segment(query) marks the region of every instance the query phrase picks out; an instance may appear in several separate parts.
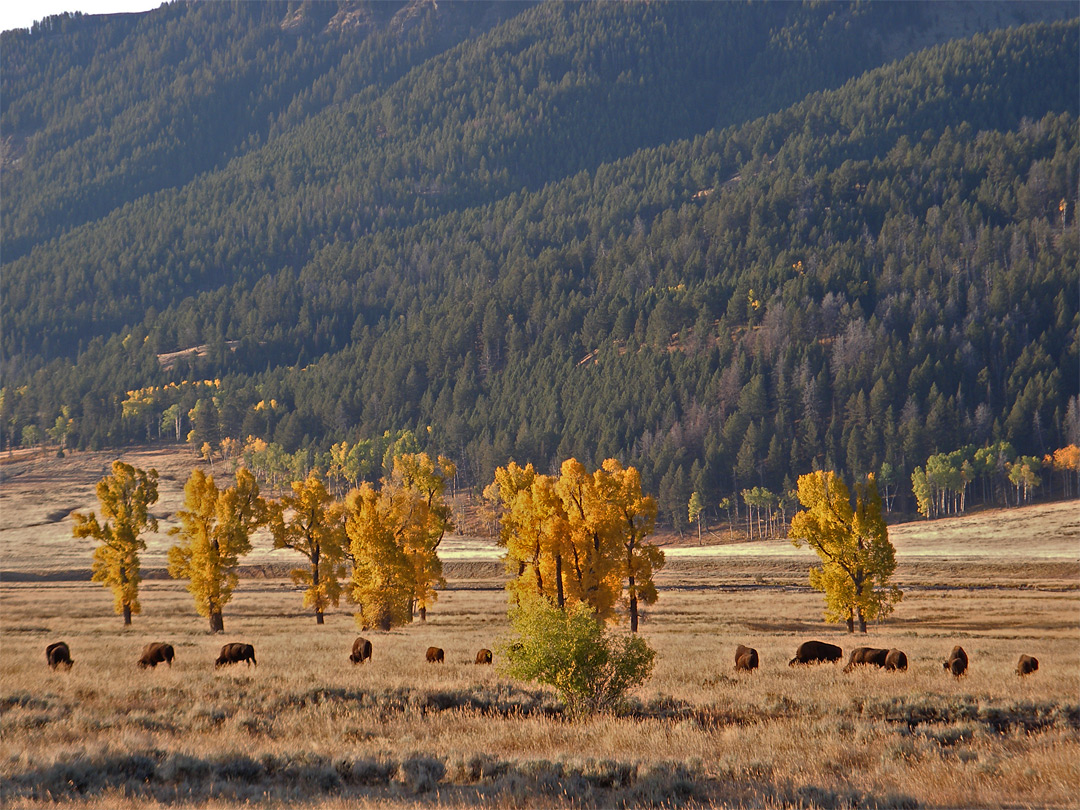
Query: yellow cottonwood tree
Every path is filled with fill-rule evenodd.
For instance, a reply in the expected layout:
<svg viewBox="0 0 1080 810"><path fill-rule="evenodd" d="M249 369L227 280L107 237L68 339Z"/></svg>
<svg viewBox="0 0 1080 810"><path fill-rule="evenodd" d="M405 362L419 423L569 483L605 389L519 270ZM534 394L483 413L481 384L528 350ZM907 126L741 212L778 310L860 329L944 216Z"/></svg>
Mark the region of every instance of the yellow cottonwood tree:
<svg viewBox="0 0 1080 810"><path fill-rule="evenodd" d="M582 463L573 458L563 461L556 490L566 510L570 539L569 544L567 590L574 600L584 601L590 605L598 619L605 621L613 617L622 587L622 572L620 564L619 539L614 531L613 518L609 496L610 483L603 478L601 471L590 475Z"/></svg>
<svg viewBox="0 0 1080 810"><path fill-rule="evenodd" d="M393 457L393 470L386 485L393 489L392 496L399 503L403 517L401 537L405 554L411 567L413 588L412 600L422 622L426 620L427 609L437 600L437 588L446 585L442 575L442 564L437 554L437 549L446 533L452 526L451 508L444 498L446 483L456 476L456 467L448 458L440 456L433 460L425 453L407 453Z"/></svg>
<svg viewBox="0 0 1080 810"><path fill-rule="evenodd" d="M811 586L825 593L825 619L831 622L847 621L848 632L854 632L854 621L858 620L861 633L866 631L866 622L889 614L904 594L889 581L896 568L895 551L888 538L887 526L882 515L881 502L873 475L868 476L866 483L857 486L854 509L851 503L849 490L833 471L818 471L801 476L798 481L798 497L805 510L794 514L790 532L793 544L800 548L804 542L818 554L822 565L809 571Z"/></svg>
<svg viewBox="0 0 1080 810"><path fill-rule="evenodd" d="M340 581L345 575L345 550L346 536L343 519L343 506L329 494L317 472L311 471L305 481L292 481L291 486L292 494L285 496L269 507L269 526L274 542L274 549L291 549L304 555L308 561L308 567L294 569L290 574L295 584L306 586L303 605L314 609L317 624L324 624L324 611L331 605L337 606L342 592Z"/></svg>
<svg viewBox="0 0 1080 810"><path fill-rule="evenodd" d="M267 504L259 494L259 488L252 473L244 466L236 470L236 482L234 486L219 490L212 476L207 476L200 470L194 470L185 486L185 508L177 512L181 525L169 531L180 539L168 552L168 571L173 578L189 580L187 589L193 596L197 613L209 619L211 632L224 632L222 610L231 598L238 581L239 558L251 551L250 536L268 520Z"/></svg>
<svg viewBox="0 0 1080 810"><path fill-rule="evenodd" d="M346 526L353 563L349 597L360 607L355 619L360 626L387 629L411 622L414 610L426 621L426 611L437 598L437 588L445 584L437 549L446 532L452 527L450 508L443 497L446 481L453 477L455 471L452 462L442 456L433 461L426 453L406 454L394 457L392 473L382 478L378 489L367 483L352 491L346 499Z"/></svg>
<svg viewBox="0 0 1080 810"><path fill-rule="evenodd" d="M409 623L411 619L411 574L409 562L395 535L396 517L391 499L368 482L363 482L360 487L351 491L346 499L346 526L353 562L349 596L357 606L356 620L361 629L375 627L386 630Z"/></svg>
<svg viewBox="0 0 1080 810"><path fill-rule="evenodd" d="M507 466L496 470L494 483L486 492L486 496L500 507L500 542L507 550L506 560L509 573L515 576L506 586L515 605L530 594L553 598L557 607L565 607L563 556L569 546L569 525L563 504L555 490L556 479L535 473L532 463L523 468L511 461Z"/></svg>
<svg viewBox="0 0 1080 810"><path fill-rule="evenodd" d="M609 458L600 469L590 474L577 459L568 459L562 466L558 478L536 474L531 464L523 468L513 463L497 470L494 483L485 493L500 506L500 542L507 550L508 572L517 576L507 585L515 604L532 595L545 596L562 608L582 602L588 605L597 619L609 620L620 603L627 609L633 633L638 630L639 604L653 604L658 598L652 574L664 565L663 552L646 540L655 528L656 500L642 493L638 471Z"/></svg>
<svg viewBox="0 0 1080 810"><path fill-rule="evenodd" d="M112 464L112 474L104 477L97 483L96 492L101 508L103 523L99 523L94 513L74 513L73 536L79 538L89 537L101 543L93 552L92 579L113 590L116 613L123 614L125 625L130 625L132 615L141 611L138 595L140 576L139 552L147 547L141 536L145 530L157 531L158 523L149 512L149 507L158 500L158 473L154 468L147 472L117 460Z"/></svg>
<svg viewBox="0 0 1080 810"><path fill-rule="evenodd" d="M608 459L603 463L602 472L613 483L610 488L615 534L621 547L620 570L627 584L624 600L630 619L630 631L637 633L639 604L652 605L658 600L658 594L653 578L654 573L666 564L663 551L646 540L655 530L657 505L653 497L642 492L639 472L633 467L623 467L616 459Z"/></svg>

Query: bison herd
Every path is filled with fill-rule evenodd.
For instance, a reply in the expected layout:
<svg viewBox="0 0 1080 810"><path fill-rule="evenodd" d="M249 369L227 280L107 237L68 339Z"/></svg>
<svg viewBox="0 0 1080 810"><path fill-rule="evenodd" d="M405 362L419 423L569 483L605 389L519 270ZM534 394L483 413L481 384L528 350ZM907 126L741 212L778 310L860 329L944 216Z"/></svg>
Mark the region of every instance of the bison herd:
<svg viewBox="0 0 1080 810"><path fill-rule="evenodd" d="M907 671L908 659L904 651L894 648L856 647L851 653L842 672L849 673L857 666L874 666L889 671ZM788 666L836 662L842 659L843 652L840 646L811 639L799 645ZM253 645L244 643L228 643L223 646L215 663L215 668L245 661L249 667L257 664ZM173 645L160 642L151 642L145 646L137 662L140 668L154 667L161 662L172 666L175 655ZM69 645L64 642L54 642L46 648L47 663L53 670L62 666L69 669L73 666ZM963 647L956 645L942 664L944 670L957 678L966 674L968 667L968 657ZM759 655L756 649L740 644L735 650L735 671L754 672L759 666ZM367 638L357 637L353 643L349 660L355 665L372 659L372 644ZM1019 659L1016 670L1018 676L1026 676L1038 671L1039 663L1035 657L1023 653ZM426 649L425 658L428 663L444 663L445 656L443 648L433 646ZM491 649L483 648L476 653L475 665L490 665L494 659Z"/></svg>
<svg viewBox="0 0 1080 810"><path fill-rule="evenodd" d="M228 643L223 646L215 663L215 668L242 662L246 662L249 667L253 665L257 667L257 662L253 645L244 643ZM140 668L155 667L159 663L166 663L171 667L175 657L175 651L171 644L159 642L150 642L144 648L137 662ZM60 641L49 644L46 650L47 664L53 669L63 666L69 670L73 664L68 643ZM372 659L372 644L367 638L357 637L353 643L349 660L355 665ZM426 650L426 662L431 663L444 663L445 654L442 648L432 646ZM483 648L476 653L475 665L492 665L493 655L491 649ZM757 665L756 651L751 651L754 653L753 666Z"/></svg>
<svg viewBox="0 0 1080 810"><path fill-rule="evenodd" d="M866 647L859 647L852 650L843 672L849 673L857 666L875 666L888 671L907 671L908 659L905 652L896 648L889 649ZM799 645L794 656L789 662L789 666L836 662L842 659L843 654L842 647L829 643L810 639ZM968 656L962 646L955 646L943 663L943 669L958 678L966 673L968 666ZM739 644L735 652L735 670L751 672L759 667L759 657L756 649ZM1026 676L1038 670L1038 659L1025 654L1020 656L1016 671L1018 676Z"/></svg>

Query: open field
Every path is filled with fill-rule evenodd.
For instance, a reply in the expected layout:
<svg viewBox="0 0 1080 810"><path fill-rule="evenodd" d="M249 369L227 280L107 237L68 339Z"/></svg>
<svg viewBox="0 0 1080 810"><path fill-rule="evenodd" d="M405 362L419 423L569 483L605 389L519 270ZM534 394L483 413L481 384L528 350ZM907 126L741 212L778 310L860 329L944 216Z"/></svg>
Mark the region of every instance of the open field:
<svg viewBox="0 0 1080 810"><path fill-rule="evenodd" d="M906 673L840 672L840 667L790 668L785 664L800 641L814 636L851 648L855 640L820 622L820 597L797 587L668 585L643 630L660 655L654 676L623 715L570 723L552 694L468 663L478 647L491 646L505 630L503 593L474 579L451 582L426 624L373 635L374 661L356 668L346 660L355 631L350 615L336 611L318 628L287 581L246 580L226 614L226 637L210 637L179 584L149 581L144 588L144 614L124 631L105 590L84 582L14 583L0 587L0 781L3 807L73 804L95 807L232 806L252 801L325 807L495 804L504 807L714 804L839 807L1073 806L1080 786L1080 598L1075 590L926 588L909 592L896 618L856 643L906 649L912 664ZM260 665L215 671L212 663L222 642L233 640L253 642ZM175 644L177 663L144 671L134 665L144 642L161 639ZM76 663L70 672L48 670L42 653L49 640L68 640ZM939 664L954 643L963 643L972 660L970 675L955 682ZM739 642L752 643L762 655L759 673L735 676L730 658ZM1021 651L1040 658L1040 672L1021 681L1012 670ZM422 662L429 644L445 647L448 662L442 667Z"/></svg>
<svg viewBox="0 0 1080 810"><path fill-rule="evenodd" d="M643 633L660 654L653 677L620 715L569 722L554 694L470 663L479 647L494 647L507 629L500 568L478 541L461 541L447 566L450 581L426 622L388 633L365 633L375 646L371 663L354 667L347 659L357 629L344 606L317 626L290 581L272 578L244 579L225 613L226 636L210 636L180 583L148 579L142 589L143 611L125 631L106 590L80 578L89 565L90 550L60 534L67 519L41 521L69 503L89 508L100 459L66 479L32 467L5 479L0 499L0 569L18 574L52 569L49 582L6 575L0 583L0 806L233 807L257 801L272 806L494 806L498 807L730 805L760 807L1074 807L1080 790L1080 554L1076 502L893 527L905 598L889 621L856 638L821 622L821 598L805 586L806 555L784 542L679 549L658 579L662 597L644 618ZM905 649L911 662L907 672L859 671L844 675L838 666L788 668L797 643L808 639ZM213 669L222 642L254 643L259 666ZM134 665L143 644L168 640L177 650L175 665L144 671ZM944 674L940 661L959 642L972 658L970 674L958 681ZM53 672L45 664L44 647L59 638L72 645L73 669ZM736 644L753 644L761 654L761 669L751 676L732 672ZM1022 681L1013 671L1021 652L1038 656L1041 670ZM446 665L427 665L422 654L430 644L446 648ZM159 515L176 508L176 489L159 503ZM183 457L172 474L181 481L192 462Z"/></svg>

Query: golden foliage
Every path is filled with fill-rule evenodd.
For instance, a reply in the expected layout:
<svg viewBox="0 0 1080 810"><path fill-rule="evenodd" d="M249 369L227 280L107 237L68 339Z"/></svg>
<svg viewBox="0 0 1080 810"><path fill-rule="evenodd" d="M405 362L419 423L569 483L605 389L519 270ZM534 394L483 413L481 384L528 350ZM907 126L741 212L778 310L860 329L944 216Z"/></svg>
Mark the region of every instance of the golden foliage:
<svg viewBox="0 0 1080 810"><path fill-rule="evenodd" d="M141 580L139 554L147 546L141 535L146 530L157 531L157 521L149 512L149 506L158 500L158 473L154 468L147 472L117 460L112 464L112 474L101 478L96 487L96 493L101 509L103 522L99 523L94 513L74 513L73 536L77 538L89 537L101 543L94 551L92 579L113 590L116 614L124 613L125 624L130 624L130 615L139 613L138 587Z"/></svg>
<svg viewBox="0 0 1080 810"><path fill-rule="evenodd" d="M213 478L196 469L191 474L185 486L185 508L177 512L181 525L169 531L180 539L168 552L168 567L171 577L188 580L187 590L192 594L198 614L209 618L212 631L223 631L222 610L231 598L238 581L239 558L251 551L250 535L267 520L267 505L259 495L259 488L252 473L243 466L236 470L236 485L219 491Z"/></svg>
<svg viewBox="0 0 1080 810"><path fill-rule="evenodd" d="M308 561L308 567L294 569L290 574L295 583L306 587L303 605L314 610L319 624L323 623L323 614L330 605L337 606L342 592L340 581L345 575L345 552L346 536L343 518L343 506L328 493L319 474L313 470L304 481L292 481L291 486L292 493L269 507L269 526L276 550L288 548L301 553Z"/></svg>
<svg viewBox="0 0 1080 810"><path fill-rule="evenodd" d="M849 491L837 474L831 471L818 471L801 476L798 481L798 499L805 508L793 517L790 532L793 544L799 548L805 542L817 553L822 563L820 567L810 569L810 584L826 596L825 619L831 622L847 621L850 631L857 617L864 632L866 621L889 614L902 598L902 592L889 581L896 568L895 553L889 540L874 476L868 476L866 484L857 486L855 508L851 504Z"/></svg>
<svg viewBox="0 0 1080 810"><path fill-rule="evenodd" d="M591 475L576 458L564 461L558 478L537 474L531 464L523 468L513 462L497 470L494 483L485 491L486 497L497 505L501 514L500 543L506 547L508 569L516 577L507 585L513 602L530 595L546 596L562 606L585 602L600 619L613 619L617 605L624 604L631 618L631 629L636 631L639 602L652 605L657 599L652 573L663 565L663 552L645 541L655 528L656 504L652 496L642 495L638 471L610 458Z"/></svg>
<svg viewBox="0 0 1080 810"><path fill-rule="evenodd" d="M425 618L427 609L437 600L437 588L445 584L437 549L444 535L452 526L451 511L443 496L446 481L456 473L453 463L441 456L434 461L426 453L406 454L394 457L392 473L382 478L378 489L367 482L352 491L346 499L346 526L353 562L350 597L359 607L356 619L360 627L379 627L385 629L411 622L414 608Z"/></svg>

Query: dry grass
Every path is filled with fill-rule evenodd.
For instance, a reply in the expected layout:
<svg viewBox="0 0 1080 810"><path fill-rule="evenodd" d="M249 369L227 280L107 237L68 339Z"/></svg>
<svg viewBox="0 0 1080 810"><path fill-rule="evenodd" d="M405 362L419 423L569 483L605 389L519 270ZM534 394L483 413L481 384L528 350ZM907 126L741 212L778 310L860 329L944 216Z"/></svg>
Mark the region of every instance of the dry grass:
<svg viewBox="0 0 1080 810"><path fill-rule="evenodd" d="M495 590L446 590L427 624L372 636L374 659L356 668L347 659L355 629L347 613L331 614L322 628L299 610L299 597L286 582L246 581L226 617L227 637L210 637L179 584L147 583L143 615L125 632L105 591L88 583L13 584L0 589L2 611L0 761L4 806L35 806L57 802L92 806L198 805L233 806L253 800L330 807L344 803L545 806L573 803L589 806L729 803L753 806L1069 806L1080 788L1080 656L1076 592L921 590L904 601L898 621L873 629L867 644L905 648L912 663L907 673L861 672L844 675L838 666L790 669L786 664L799 640L815 635L853 647L850 637L820 624L818 595L799 590L690 588L665 592L644 629L661 656L653 678L623 715L569 723L554 696L471 664L473 654L505 631L503 594ZM211 663L226 639L255 643L260 666L215 670ZM175 666L143 671L134 666L143 643L170 640L178 650ZM939 663L957 640L970 652L972 672L959 683L944 674ZM738 642L754 643L763 659L760 672L735 677L730 659ZM70 672L47 670L43 647L56 637L69 641L76 664ZM1040 672L1021 682L1012 670L1021 651L1039 656ZM432 643L446 648L446 665L426 665L422 652Z"/></svg>
<svg viewBox="0 0 1080 810"><path fill-rule="evenodd" d="M356 668L347 661L356 628L346 611L332 612L322 628L303 609L296 589L285 580L245 579L225 614L226 636L210 636L180 583L149 579L142 588L143 614L125 631L106 590L83 580L0 583L0 806L72 805L93 808L285 806L333 807L474 806L516 807L729 805L759 807L1071 807L1080 793L1080 598L1077 547L1062 549L1060 537L1073 537L1074 507L1025 510L1025 522L998 526L989 515L966 523L940 523L900 529L898 578L908 594L892 619L858 640L821 621L821 597L805 588L805 560L782 546L762 553L676 560L660 575L661 600L647 615L642 631L660 654L654 676L622 714L569 723L554 695L470 663L477 649L491 646L506 630L505 599L492 564L459 562L427 623L373 635L374 661ZM21 572L88 568L89 550L72 551L61 521L40 520L90 492L105 458L73 461L57 489L49 486L51 463L25 467L0 490L2 569ZM839 666L791 669L786 662L806 638L904 648L912 665L906 673L841 672ZM213 669L220 644L233 640L254 643L260 666ZM141 647L151 639L172 642L177 663L144 671L135 666ZM954 643L964 644L972 669L960 682L945 675L939 664ZM70 672L48 670L43 649L57 638L70 642L75 665ZM732 658L738 642L756 646L762 662L757 674L735 676ZM1022 681L1013 670L1022 651L1039 657L1040 672ZM422 658L429 644L446 648L446 665L428 665Z"/></svg>

